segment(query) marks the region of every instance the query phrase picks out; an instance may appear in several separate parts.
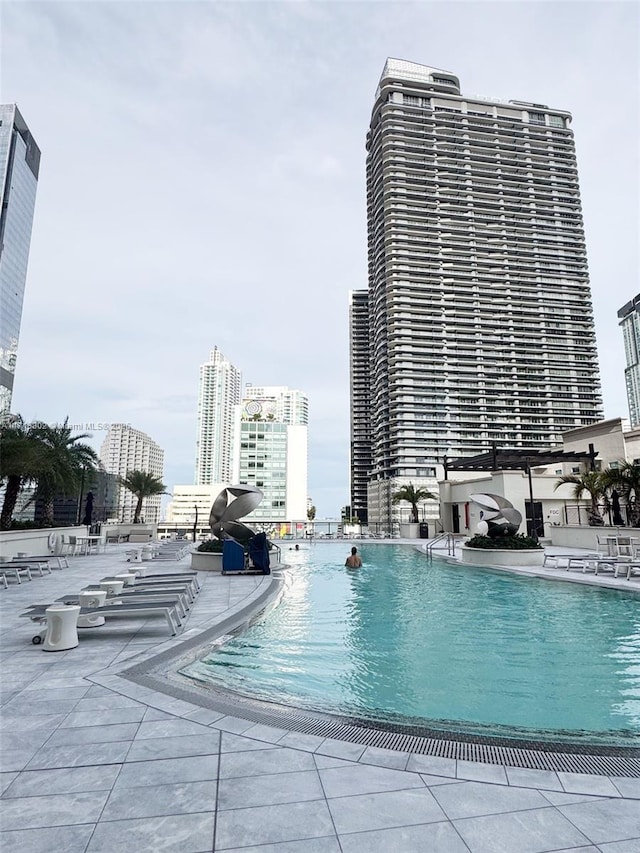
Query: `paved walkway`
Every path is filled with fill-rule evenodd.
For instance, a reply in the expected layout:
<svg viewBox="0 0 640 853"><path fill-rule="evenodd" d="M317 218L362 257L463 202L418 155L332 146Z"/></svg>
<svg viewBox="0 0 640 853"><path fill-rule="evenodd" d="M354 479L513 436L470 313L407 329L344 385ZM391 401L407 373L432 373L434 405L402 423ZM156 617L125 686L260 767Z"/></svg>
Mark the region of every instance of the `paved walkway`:
<svg viewBox="0 0 640 853"><path fill-rule="evenodd" d="M35 627L17 615L30 603L45 603L126 567L123 546L112 546L106 554L71 558L70 568L0 591L0 640L2 700L0 798L0 848L4 853L149 851L252 853L555 853L640 853L640 779L528 770L387 751L278 729L233 717L140 686L119 676L119 671L193 638L263 592L270 578L200 574L203 587L181 636L171 640L164 619L119 621L82 632L80 646L67 652L47 653L30 643ZM188 558L177 564L153 563L153 571L188 568Z"/></svg>

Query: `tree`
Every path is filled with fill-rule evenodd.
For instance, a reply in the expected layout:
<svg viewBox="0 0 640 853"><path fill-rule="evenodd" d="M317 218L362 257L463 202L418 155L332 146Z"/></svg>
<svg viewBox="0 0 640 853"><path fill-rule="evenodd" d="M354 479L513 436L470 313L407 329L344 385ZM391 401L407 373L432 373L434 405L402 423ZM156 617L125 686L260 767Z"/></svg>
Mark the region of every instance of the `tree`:
<svg viewBox="0 0 640 853"><path fill-rule="evenodd" d="M316 507L313 505L308 508L307 513L307 518L310 522L314 520L316 516Z"/></svg>
<svg viewBox="0 0 640 853"><path fill-rule="evenodd" d="M629 526L634 527L640 526L640 465L625 461L621 461L618 468L610 468L602 475L605 486L618 490L627 507Z"/></svg>
<svg viewBox="0 0 640 853"><path fill-rule="evenodd" d="M44 504L44 523L52 527L54 523L54 500L57 495L62 494L67 496L77 493L83 472L94 472L98 463L98 457L92 447L81 440L91 436L87 434L73 435L67 417L62 424L50 425L39 421L32 425L32 435L38 443L37 471L35 477L37 482L36 499L41 498Z"/></svg>
<svg viewBox="0 0 640 853"><path fill-rule="evenodd" d="M127 473L126 477L119 479L121 485L137 497L137 503L134 515L133 524L139 524L143 500L148 497L166 494L166 486L159 478L149 472L138 470L132 470Z"/></svg>
<svg viewBox="0 0 640 853"><path fill-rule="evenodd" d="M590 526L599 526L603 524L603 520L599 509L598 502L606 495L607 487L607 479L602 472L590 471L579 474L564 475L558 479L554 487L554 491L564 484L574 485L573 496L576 500L580 500L585 492L589 495L591 502L591 506L589 511L588 522Z"/></svg>
<svg viewBox="0 0 640 853"><path fill-rule="evenodd" d="M18 416L12 422L4 421L0 427L0 442L2 449L0 456L0 480L6 481L5 494L0 519L0 529L9 529L20 490L25 484L34 480L38 470L38 463L41 453L41 446L33 434L33 427L24 423L22 417Z"/></svg>
<svg viewBox="0 0 640 853"><path fill-rule="evenodd" d="M418 508L418 504L426 500L438 500L437 496L426 489L417 488L410 483L398 489L393 495L392 498L394 504L402 502L406 502L410 504L411 508L411 523L418 523L419 519Z"/></svg>

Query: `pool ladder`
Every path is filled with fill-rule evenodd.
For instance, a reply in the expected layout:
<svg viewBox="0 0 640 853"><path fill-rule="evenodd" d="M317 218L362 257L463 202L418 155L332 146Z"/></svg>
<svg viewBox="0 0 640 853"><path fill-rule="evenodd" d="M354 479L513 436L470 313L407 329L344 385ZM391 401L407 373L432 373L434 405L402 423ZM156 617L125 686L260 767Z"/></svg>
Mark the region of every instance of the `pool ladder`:
<svg viewBox="0 0 640 853"><path fill-rule="evenodd" d="M432 560L433 555L433 551L436 547L445 549L446 547L448 556L453 556L455 553L455 538L453 534L448 532L444 532L430 541L425 550L426 555Z"/></svg>

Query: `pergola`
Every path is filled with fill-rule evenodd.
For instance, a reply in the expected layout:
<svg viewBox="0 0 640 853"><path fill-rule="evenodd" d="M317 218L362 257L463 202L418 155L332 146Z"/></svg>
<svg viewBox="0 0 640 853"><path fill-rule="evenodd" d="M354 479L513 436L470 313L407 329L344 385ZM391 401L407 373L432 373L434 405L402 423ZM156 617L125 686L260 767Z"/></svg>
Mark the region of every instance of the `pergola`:
<svg viewBox="0 0 640 853"><path fill-rule="evenodd" d="M445 455L443 460L445 479L448 479L448 472L453 470L480 471L516 470L530 471L532 467L544 466L560 462L589 462L590 470L595 470L595 460L598 454L595 450L593 444L589 444L588 452L551 450L521 449L501 449L495 443L489 451L474 456L450 459Z"/></svg>
<svg viewBox="0 0 640 853"><path fill-rule="evenodd" d="M444 473L444 479L447 480L450 471L482 471L521 470L527 473L529 485L529 498L531 506L532 536L538 538L533 523L533 487L531 469L561 462L589 462L589 470L595 470L595 460L598 454L591 442L587 452L573 451L527 449L500 449L494 442L490 450L470 457L462 457L455 459L450 459L445 455L443 459Z"/></svg>

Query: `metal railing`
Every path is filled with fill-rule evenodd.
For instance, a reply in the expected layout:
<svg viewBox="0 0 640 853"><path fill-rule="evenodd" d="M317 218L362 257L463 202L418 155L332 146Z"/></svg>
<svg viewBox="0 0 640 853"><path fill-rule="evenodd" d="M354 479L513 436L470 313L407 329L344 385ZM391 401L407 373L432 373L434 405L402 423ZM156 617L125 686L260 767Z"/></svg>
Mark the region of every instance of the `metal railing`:
<svg viewBox="0 0 640 853"><path fill-rule="evenodd" d="M442 547L443 549L446 547L448 556L453 556L455 553L455 538L453 534L448 532L443 532L428 543L425 553L431 560L433 556L433 550L437 547Z"/></svg>
<svg viewBox="0 0 640 853"><path fill-rule="evenodd" d="M282 563L281 554L281 548L277 545L271 541L269 542L270 546L270 550L276 552L277 561L278 565Z"/></svg>

